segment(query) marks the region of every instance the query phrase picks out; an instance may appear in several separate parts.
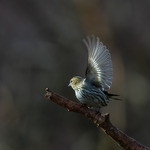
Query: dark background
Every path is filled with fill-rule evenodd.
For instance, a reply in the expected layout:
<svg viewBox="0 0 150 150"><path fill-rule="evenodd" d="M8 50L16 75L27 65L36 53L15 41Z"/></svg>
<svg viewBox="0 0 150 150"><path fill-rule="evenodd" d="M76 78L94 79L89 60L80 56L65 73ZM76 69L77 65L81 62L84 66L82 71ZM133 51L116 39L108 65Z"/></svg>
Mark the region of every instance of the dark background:
<svg viewBox="0 0 150 150"><path fill-rule="evenodd" d="M112 123L129 135L144 144L150 147L150 100L149 96L150 90L150 0L130 0L122 1L116 0L112 1L106 0L93 0L89 1L85 0L26 0L22 1L18 0L1 0L0 3L0 149L5 150L43 150L100 150L121 150L123 149L106 135L90 121L86 118L77 114L68 112L62 108L44 98L45 88L48 87L52 90L72 100L77 101L74 95L74 91L68 86L70 78L77 75L84 76L87 63L87 50L82 41L87 35L93 34L100 37L100 38L110 51L112 58L114 70L114 74L113 83L110 92L121 95L122 101L112 101L108 107L102 109L102 111L110 113Z"/></svg>

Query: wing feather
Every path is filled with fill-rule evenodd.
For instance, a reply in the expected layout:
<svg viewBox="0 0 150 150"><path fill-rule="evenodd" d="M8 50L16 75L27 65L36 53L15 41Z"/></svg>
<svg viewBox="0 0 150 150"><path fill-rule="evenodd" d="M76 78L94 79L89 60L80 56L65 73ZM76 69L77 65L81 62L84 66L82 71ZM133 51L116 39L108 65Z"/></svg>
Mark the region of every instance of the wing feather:
<svg viewBox="0 0 150 150"><path fill-rule="evenodd" d="M111 88L110 87L112 83L113 73L113 69L112 65L111 56L108 49L104 46L102 42L101 43L98 37L96 39L93 35L91 39L88 35L87 40L84 39L83 41L85 44L88 50L88 66L86 70L86 79L90 81L94 84L98 86L103 90L107 90Z"/></svg>

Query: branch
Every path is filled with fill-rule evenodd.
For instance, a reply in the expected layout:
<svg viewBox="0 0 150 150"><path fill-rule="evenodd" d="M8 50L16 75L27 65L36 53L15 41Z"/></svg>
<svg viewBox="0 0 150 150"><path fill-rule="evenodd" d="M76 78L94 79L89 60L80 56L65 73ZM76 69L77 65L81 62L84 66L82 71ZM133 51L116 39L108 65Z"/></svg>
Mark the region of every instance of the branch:
<svg viewBox="0 0 150 150"><path fill-rule="evenodd" d="M52 101L57 104L63 107L69 111L70 111L82 114L83 115L91 120L107 134L112 138L121 146L125 149L128 150L150 150L150 148L147 147L141 144L134 139L130 137L124 133L116 127L111 123L109 118L109 114L97 114L94 110L90 109L84 105L80 103L76 103L66 98L55 93L51 91L47 88L46 87L46 92L45 96L47 99Z"/></svg>

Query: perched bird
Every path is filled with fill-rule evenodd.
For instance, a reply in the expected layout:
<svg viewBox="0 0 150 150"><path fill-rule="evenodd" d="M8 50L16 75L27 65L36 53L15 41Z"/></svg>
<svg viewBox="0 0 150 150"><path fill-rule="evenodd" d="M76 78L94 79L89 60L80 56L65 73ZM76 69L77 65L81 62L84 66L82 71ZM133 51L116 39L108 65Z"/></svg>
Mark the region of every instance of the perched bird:
<svg viewBox="0 0 150 150"><path fill-rule="evenodd" d="M81 76L76 76L71 79L69 84L75 92L76 97L81 103L85 104L90 107L99 108L104 107L102 106L107 106L110 100L111 101L113 99L118 99L113 97L114 96L119 96L117 95L108 93L107 90L109 90L111 86L113 77L113 68L110 54L108 49L104 46L102 42L101 43L98 37L91 36L93 37L89 38L91 37L87 37L87 40L84 39L83 41L85 44L88 50L88 65L86 71L85 78L79 77Z"/></svg>

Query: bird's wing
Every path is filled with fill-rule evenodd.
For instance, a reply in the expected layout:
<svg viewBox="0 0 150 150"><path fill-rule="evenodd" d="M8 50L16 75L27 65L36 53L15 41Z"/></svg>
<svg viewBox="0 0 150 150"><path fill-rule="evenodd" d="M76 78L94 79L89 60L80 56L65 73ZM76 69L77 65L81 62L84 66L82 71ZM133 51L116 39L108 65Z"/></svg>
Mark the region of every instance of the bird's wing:
<svg viewBox="0 0 150 150"><path fill-rule="evenodd" d="M88 36L86 41L85 38L83 41L88 49L88 66L86 70L86 79L93 83L94 84L98 86L103 90L107 90L111 88L110 87L112 83L113 74L113 70L111 58L109 51L103 44L99 39L98 36L96 39L93 35L91 39Z"/></svg>

